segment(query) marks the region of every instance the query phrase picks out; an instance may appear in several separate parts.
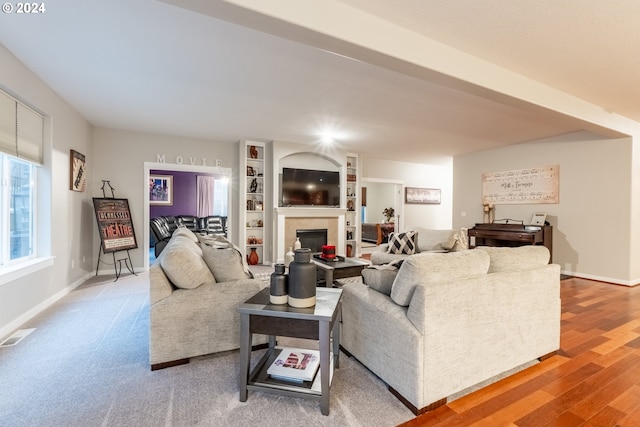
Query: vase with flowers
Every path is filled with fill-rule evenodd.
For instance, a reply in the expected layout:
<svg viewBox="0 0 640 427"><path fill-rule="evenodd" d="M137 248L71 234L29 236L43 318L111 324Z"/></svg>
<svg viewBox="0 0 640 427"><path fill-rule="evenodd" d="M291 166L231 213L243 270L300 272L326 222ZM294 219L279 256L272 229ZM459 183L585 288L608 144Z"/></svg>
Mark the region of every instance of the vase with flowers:
<svg viewBox="0 0 640 427"><path fill-rule="evenodd" d="M391 220L394 216L395 215L395 211L393 207L386 207L382 212L386 219L386 222L391 222Z"/></svg>

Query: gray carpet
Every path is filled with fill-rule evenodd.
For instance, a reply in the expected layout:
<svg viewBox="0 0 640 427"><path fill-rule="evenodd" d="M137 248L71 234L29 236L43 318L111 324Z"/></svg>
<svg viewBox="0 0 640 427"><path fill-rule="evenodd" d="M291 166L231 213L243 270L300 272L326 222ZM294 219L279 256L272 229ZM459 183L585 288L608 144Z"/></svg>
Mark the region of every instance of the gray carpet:
<svg viewBox="0 0 640 427"><path fill-rule="evenodd" d="M318 401L250 391L247 402L238 402L238 351L193 359L191 364L150 372L148 358L148 296L147 273L137 276L124 276L114 283L113 277L101 276L76 289L49 309L25 324L22 328L37 328L14 347L0 348L0 426L245 426L254 424L268 426L393 426L413 418L413 414L386 390L386 385L353 359L341 355L341 368L336 371L331 392L331 412L329 416L321 415ZM253 354L254 364L263 352L258 351Z"/></svg>

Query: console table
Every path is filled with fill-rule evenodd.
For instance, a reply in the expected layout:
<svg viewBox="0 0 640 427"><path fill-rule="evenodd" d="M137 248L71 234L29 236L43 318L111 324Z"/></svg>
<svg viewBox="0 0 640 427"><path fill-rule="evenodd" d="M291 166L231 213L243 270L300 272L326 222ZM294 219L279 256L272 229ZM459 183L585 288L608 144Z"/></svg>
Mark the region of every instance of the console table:
<svg viewBox="0 0 640 427"><path fill-rule="evenodd" d="M471 237L475 237L475 244L469 247L480 246L507 246L538 245L543 245L549 249L551 263L552 257L552 226L541 226L518 224L498 224L494 223L484 224L477 224L468 230L469 241L471 241Z"/></svg>

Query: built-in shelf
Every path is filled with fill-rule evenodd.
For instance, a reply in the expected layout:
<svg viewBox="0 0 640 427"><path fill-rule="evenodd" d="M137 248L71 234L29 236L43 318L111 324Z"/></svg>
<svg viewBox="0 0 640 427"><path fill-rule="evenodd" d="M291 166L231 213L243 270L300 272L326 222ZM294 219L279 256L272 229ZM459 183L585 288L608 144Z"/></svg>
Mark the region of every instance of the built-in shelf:
<svg viewBox="0 0 640 427"><path fill-rule="evenodd" d="M239 245L244 251L245 256L250 253L251 248L255 248L259 258L259 264L269 263L268 254L265 250L271 243L267 241L269 234L269 226L265 217L265 212L270 201L269 197L264 197L267 192L266 186L270 175L270 167L266 160L267 146L264 142L243 141L239 142L240 183L245 188L240 194L240 212L241 220L239 228ZM256 238L263 243L250 243Z"/></svg>
<svg viewBox="0 0 640 427"><path fill-rule="evenodd" d="M346 255L353 257L358 256L360 251L359 247L360 237L360 217L359 213L361 209L360 202L360 191L358 161L359 159L356 154L348 154L346 160L346 187L345 202L346 206L345 221L345 241Z"/></svg>

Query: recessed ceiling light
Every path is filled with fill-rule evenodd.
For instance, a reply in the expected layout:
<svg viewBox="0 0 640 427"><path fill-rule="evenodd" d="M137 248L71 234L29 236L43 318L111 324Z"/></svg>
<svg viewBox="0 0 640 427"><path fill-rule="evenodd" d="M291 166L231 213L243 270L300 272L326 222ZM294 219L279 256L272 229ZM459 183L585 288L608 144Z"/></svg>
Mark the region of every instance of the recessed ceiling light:
<svg viewBox="0 0 640 427"><path fill-rule="evenodd" d="M326 144L332 144L335 140L335 136L333 133L329 132L324 132L323 134L322 132L321 138L322 142Z"/></svg>

